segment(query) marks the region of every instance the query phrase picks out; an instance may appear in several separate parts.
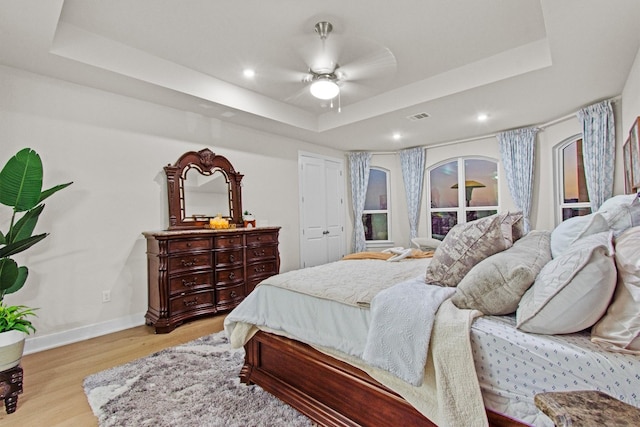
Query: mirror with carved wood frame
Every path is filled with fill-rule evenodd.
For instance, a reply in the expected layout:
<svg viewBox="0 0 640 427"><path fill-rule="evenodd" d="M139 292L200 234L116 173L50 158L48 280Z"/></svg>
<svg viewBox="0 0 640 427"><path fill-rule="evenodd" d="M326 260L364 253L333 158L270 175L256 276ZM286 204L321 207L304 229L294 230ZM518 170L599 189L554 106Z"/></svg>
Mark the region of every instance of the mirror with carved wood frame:
<svg viewBox="0 0 640 427"><path fill-rule="evenodd" d="M169 207L169 230L203 228L209 224L209 220L219 214L228 219L230 224L242 226L241 182L243 175L237 172L226 157L218 155L206 148L197 152L191 151L182 155L174 165L168 165L164 167L167 178L167 188Z"/></svg>

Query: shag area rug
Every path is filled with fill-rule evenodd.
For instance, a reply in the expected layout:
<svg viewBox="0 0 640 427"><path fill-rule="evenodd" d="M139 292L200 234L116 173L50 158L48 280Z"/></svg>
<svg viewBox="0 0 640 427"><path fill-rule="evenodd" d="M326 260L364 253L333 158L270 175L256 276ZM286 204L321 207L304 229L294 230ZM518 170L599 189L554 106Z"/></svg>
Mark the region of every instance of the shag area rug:
<svg viewBox="0 0 640 427"><path fill-rule="evenodd" d="M186 427L219 426L312 426L312 421L255 385L248 386L239 382L239 373L244 361L244 349L231 349L223 331L151 355L111 369L91 375L84 380L84 390L94 414L98 417L100 427L123 426L182 426Z"/></svg>

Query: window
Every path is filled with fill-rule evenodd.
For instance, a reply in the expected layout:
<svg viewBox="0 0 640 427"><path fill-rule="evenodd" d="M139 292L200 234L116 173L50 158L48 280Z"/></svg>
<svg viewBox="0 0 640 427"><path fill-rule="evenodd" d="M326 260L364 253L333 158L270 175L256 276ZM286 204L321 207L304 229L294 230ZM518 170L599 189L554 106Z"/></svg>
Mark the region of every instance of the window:
<svg viewBox="0 0 640 427"><path fill-rule="evenodd" d="M556 162L558 170L557 177L557 183L559 198L559 220L563 221L571 217L587 215L591 212L584 171L582 144L582 140L580 136L576 136L564 141L557 146L556 151Z"/></svg>
<svg viewBox="0 0 640 427"><path fill-rule="evenodd" d="M370 171L365 204L362 218L365 232L365 237L368 242L382 241L386 241L390 240L389 231L389 207L388 203L389 197L389 173L385 170L378 168L371 168Z"/></svg>
<svg viewBox="0 0 640 427"><path fill-rule="evenodd" d="M474 220L497 213L498 209L498 184L497 161L483 158L458 158L435 166L429 170L429 181L430 185L429 198L428 221L430 228L431 237L442 240L454 225Z"/></svg>

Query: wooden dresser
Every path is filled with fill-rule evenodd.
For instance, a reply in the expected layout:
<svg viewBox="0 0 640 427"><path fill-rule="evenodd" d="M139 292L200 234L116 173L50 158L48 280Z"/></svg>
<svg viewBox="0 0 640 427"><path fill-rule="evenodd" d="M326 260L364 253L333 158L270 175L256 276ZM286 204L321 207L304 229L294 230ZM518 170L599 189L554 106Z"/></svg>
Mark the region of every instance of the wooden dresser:
<svg viewBox="0 0 640 427"><path fill-rule="evenodd" d="M279 227L261 227L218 230L196 229L144 232L147 242L148 282L148 310L146 314L146 323L155 327L156 333L168 333L184 322L199 316L210 315L230 310L239 304L255 287L262 280L279 272L280 261L278 247Z"/></svg>

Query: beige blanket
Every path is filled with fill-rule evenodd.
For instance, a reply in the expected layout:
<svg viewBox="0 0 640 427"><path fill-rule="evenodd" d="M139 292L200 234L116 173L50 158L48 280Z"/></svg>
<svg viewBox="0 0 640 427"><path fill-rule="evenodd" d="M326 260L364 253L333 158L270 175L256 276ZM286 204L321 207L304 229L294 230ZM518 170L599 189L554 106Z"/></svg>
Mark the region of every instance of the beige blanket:
<svg viewBox="0 0 640 427"><path fill-rule="evenodd" d="M450 300L446 300L441 305L436 317L432 332L423 385L415 387L385 371L372 368L359 359L325 348L318 348L318 350L367 372L371 377L400 395L425 416L440 427L488 427L488 422L472 355L469 333L472 321L482 314L475 310L461 310L455 307Z"/></svg>

